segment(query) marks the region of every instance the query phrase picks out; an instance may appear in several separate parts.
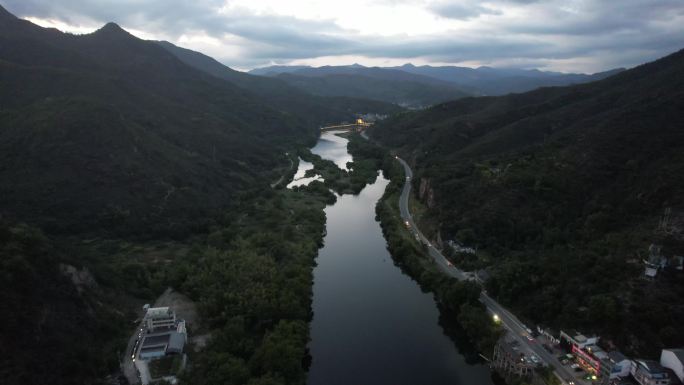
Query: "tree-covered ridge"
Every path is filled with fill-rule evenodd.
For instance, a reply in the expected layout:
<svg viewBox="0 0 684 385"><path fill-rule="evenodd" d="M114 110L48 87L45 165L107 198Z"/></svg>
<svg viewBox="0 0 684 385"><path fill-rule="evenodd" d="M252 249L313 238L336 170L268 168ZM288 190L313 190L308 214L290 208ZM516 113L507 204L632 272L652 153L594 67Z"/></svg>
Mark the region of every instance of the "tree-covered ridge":
<svg viewBox="0 0 684 385"><path fill-rule="evenodd" d="M77 36L39 27L5 12L0 23L0 106L0 213L12 218L37 224L51 232L80 232L104 229L119 234L153 238L161 234L181 237L211 224L217 211L227 208L236 192L267 182L273 169L285 162L283 153L294 146L313 141L317 135L317 124L351 118L364 102L352 99L334 99L335 105L327 108L312 96L294 92L285 103L287 88L279 87L277 81L266 78L261 83L243 79L244 86L255 85L257 93L189 66L155 42L140 40L111 23L91 34ZM396 107L376 102L372 107L394 111ZM279 91L278 98L265 98L267 90Z"/></svg>
<svg viewBox="0 0 684 385"><path fill-rule="evenodd" d="M371 113L390 114L402 110L398 106L381 101L361 98L362 94L353 94L348 97L340 96L325 97L312 95L277 78L258 76L236 71L201 53L179 47L167 42L156 42L170 52L180 60L190 66L214 76L228 81L260 97L273 108L288 112L298 117L311 126L325 126L345 121L351 121L360 113Z"/></svg>
<svg viewBox="0 0 684 385"><path fill-rule="evenodd" d="M676 330L677 320L684 317L682 274L667 270L653 282L644 281L642 259L647 258L650 243L662 244L665 256L684 254L684 209L681 198L684 194L684 132L682 128L684 105L684 50L598 82L572 87L547 88L523 94L500 97L464 99L392 118L375 128L371 136L398 149L416 165L415 189L429 208L429 221L441 228L442 239L452 239L480 249L478 256L458 255L456 260L472 269L488 267L493 277L488 284L489 292L521 312L531 321L557 327L573 327L600 333L626 351L652 356L662 346L684 344L684 335Z"/></svg>
<svg viewBox="0 0 684 385"><path fill-rule="evenodd" d="M275 78L292 86L305 91L311 94L329 97L341 96L346 97L362 97L370 100L386 102L408 107L419 108L470 95L455 85L444 82L435 82L432 78L425 81L413 79L391 78L378 77L371 74L362 73L358 74L350 73L328 74L320 76L308 76L288 73L279 75Z"/></svg>

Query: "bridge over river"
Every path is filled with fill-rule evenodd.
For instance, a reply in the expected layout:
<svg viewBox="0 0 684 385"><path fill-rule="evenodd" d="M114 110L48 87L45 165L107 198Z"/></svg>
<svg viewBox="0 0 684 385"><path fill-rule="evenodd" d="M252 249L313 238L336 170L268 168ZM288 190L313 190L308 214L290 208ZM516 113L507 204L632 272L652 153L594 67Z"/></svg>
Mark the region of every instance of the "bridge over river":
<svg viewBox="0 0 684 385"><path fill-rule="evenodd" d="M326 126L319 128L323 132L327 131L340 130L351 130L355 131L360 132L373 124L365 121L361 119L357 119L354 123L346 124L347 123L342 124Z"/></svg>

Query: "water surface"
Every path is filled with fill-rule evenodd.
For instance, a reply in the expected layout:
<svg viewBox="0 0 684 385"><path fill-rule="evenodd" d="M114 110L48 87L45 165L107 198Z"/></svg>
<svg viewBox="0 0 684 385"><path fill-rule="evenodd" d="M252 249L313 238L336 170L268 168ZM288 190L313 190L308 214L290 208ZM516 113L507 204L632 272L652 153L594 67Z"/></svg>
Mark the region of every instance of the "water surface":
<svg viewBox="0 0 684 385"><path fill-rule="evenodd" d="M313 358L308 380L308 385L419 385L423 384L436 385L491 385L490 372L485 365L469 365L439 325L439 313L432 295L421 291L418 285L395 266L386 248L386 243L379 224L375 219L375 205L382 195L388 183L381 175L375 183L366 187L358 196L346 195L339 197L335 204L326 208L327 230L324 247L320 250L314 274L313 319L311 325L311 342L309 346ZM317 145L319 155L337 162L344 158L340 155L340 146L346 154L346 138L341 140Z"/></svg>
<svg viewBox="0 0 684 385"><path fill-rule="evenodd" d="M323 132L316 145L311 150L311 152L334 162L340 168L344 170L348 170L347 166L347 162L351 162L353 160L351 155L347 151L346 147L348 140L337 135L346 131L326 131L328 132Z"/></svg>

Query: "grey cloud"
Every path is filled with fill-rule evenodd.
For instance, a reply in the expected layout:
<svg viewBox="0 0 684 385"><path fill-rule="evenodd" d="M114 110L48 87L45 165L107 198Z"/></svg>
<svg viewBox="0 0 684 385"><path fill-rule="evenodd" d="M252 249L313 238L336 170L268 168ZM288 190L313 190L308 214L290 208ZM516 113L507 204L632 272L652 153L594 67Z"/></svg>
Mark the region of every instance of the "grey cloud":
<svg viewBox="0 0 684 385"><path fill-rule="evenodd" d="M430 6L430 10L441 17L464 20L475 18L481 15L499 15L503 12L499 10L482 6L476 2L458 1L459 2L451 1L444 1L437 3Z"/></svg>
<svg viewBox="0 0 684 385"><path fill-rule="evenodd" d="M127 0L3 0L9 10L19 15L58 19L71 24L117 22L126 27L158 34L173 41L184 34L201 31L221 41L228 35L240 36L238 45L242 53L239 57L216 54L217 58L229 65L236 65L242 68L309 58L346 55L376 58L424 59L428 61L456 63L466 61L489 63L537 63L579 62L588 63L586 69L596 71L618 66L630 66L658 57L681 48L684 34L684 3L680 0L623 0L619 2L558 0L493 0L487 3L491 8L480 6L475 0L429 3L426 7L444 17L474 20L478 15L504 13L496 22L479 25L474 29L457 32L452 31L426 36L363 36L340 27L332 20L312 21L270 14L255 14L247 10L233 10L223 13L219 12L225 0L149 0L144 2ZM528 16L521 20L506 18L507 7L520 7ZM375 3L417 3L424 4L424 0L371 0Z"/></svg>

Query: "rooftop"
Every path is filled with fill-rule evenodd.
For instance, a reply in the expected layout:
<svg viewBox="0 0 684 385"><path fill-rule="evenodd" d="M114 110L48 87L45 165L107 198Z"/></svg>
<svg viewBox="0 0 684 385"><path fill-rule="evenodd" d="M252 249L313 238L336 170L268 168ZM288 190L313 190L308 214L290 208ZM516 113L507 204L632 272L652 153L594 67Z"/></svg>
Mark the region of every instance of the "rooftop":
<svg viewBox="0 0 684 385"><path fill-rule="evenodd" d="M617 363L621 362L625 360L628 360L628 358L618 351L612 351L608 353L608 355L609 359L614 362Z"/></svg>
<svg viewBox="0 0 684 385"><path fill-rule="evenodd" d="M147 335L143 340L143 348L149 346L154 346L162 344L168 344L170 337L170 333L167 333L163 334Z"/></svg>
<svg viewBox="0 0 684 385"><path fill-rule="evenodd" d="M169 307L158 307L154 308L149 308L146 313L146 317L155 319L158 318L164 318L172 316L173 312Z"/></svg>
<svg viewBox="0 0 684 385"><path fill-rule="evenodd" d="M638 364L638 365L642 367L650 373L653 374L657 374L666 373L665 369L657 362L652 360L642 360L638 359L634 361Z"/></svg>

